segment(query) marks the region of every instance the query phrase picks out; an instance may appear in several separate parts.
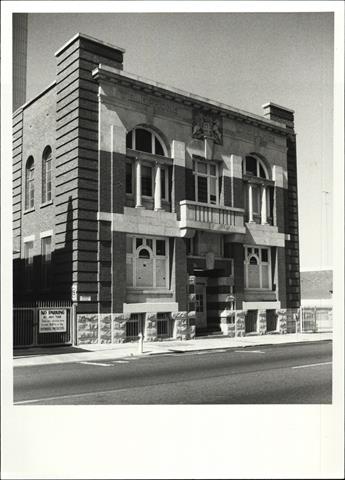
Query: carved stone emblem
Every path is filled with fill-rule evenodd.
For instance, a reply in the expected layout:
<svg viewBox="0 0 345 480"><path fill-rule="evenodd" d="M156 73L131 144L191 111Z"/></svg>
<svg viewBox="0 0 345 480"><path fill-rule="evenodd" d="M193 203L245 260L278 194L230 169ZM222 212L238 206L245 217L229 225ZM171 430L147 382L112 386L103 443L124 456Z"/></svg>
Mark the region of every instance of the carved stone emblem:
<svg viewBox="0 0 345 480"><path fill-rule="evenodd" d="M210 113L202 112L194 110L193 114L193 118L192 137L199 139L209 138L213 140L216 144L222 144L223 129L222 122L222 118Z"/></svg>

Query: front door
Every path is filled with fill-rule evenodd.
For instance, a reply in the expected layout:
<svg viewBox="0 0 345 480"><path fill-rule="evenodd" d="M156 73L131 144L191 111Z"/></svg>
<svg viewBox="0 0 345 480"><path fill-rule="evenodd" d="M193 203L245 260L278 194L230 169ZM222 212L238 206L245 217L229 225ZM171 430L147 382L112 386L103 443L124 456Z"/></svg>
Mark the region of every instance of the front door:
<svg viewBox="0 0 345 480"><path fill-rule="evenodd" d="M195 291L196 295L195 307L196 313L196 328L205 328L207 325L207 313L206 294L206 290L207 278L201 278L197 278Z"/></svg>

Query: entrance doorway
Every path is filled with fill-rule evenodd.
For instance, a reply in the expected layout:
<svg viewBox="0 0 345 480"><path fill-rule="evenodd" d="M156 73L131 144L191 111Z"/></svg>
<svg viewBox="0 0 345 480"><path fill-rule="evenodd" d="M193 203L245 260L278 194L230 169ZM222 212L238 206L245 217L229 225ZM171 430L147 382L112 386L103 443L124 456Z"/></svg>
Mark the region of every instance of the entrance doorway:
<svg viewBox="0 0 345 480"><path fill-rule="evenodd" d="M257 330L257 321L258 311L256 310L248 310L246 315L245 322L245 333L249 333L256 332Z"/></svg>
<svg viewBox="0 0 345 480"><path fill-rule="evenodd" d="M207 278L200 277L196 279L195 289L196 301L195 299L196 322L196 328L205 328L207 325L207 313L206 292Z"/></svg>

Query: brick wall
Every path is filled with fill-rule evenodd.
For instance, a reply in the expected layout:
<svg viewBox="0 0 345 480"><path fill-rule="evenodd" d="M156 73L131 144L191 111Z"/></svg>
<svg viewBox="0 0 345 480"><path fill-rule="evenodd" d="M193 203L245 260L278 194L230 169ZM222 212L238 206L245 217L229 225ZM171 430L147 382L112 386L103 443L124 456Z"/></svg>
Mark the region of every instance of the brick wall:
<svg viewBox="0 0 345 480"><path fill-rule="evenodd" d="M90 302L78 304L77 311L85 313L98 311L98 297L100 288L98 284L99 275L107 287L109 265L103 263L104 271L98 272L99 227L97 221L98 199L98 176L99 154L103 162L101 174L104 181L104 192L109 194L99 196L104 211L110 210L110 190L109 159L98 152L98 86L92 77L91 72L100 63L122 69L122 53L105 45L101 45L81 36L76 36L62 49L57 52L57 172L59 179L57 201L61 216L66 215L69 208L72 212L70 223L71 235L67 236L67 222L61 225L58 238L58 245L66 247L68 242L72 253L78 251L78 257L72 267L72 281L78 283L78 293L91 298ZM106 293L102 299L103 308L110 304ZM102 239L104 249L110 240ZM57 275L58 283L61 277ZM63 169L64 175L59 174ZM64 267L60 265L60 272Z"/></svg>

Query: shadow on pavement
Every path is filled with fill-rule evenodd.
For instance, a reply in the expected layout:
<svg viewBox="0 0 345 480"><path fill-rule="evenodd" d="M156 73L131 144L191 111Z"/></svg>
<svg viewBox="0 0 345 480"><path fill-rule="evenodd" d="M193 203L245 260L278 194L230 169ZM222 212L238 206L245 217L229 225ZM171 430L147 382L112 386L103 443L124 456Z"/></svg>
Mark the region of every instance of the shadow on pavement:
<svg viewBox="0 0 345 480"><path fill-rule="evenodd" d="M78 347L68 346L53 346L49 347L45 347L23 348L19 348L13 349L13 357L26 357L48 355L53 355L73 353L78 353L91 352L91 350L86 349Z"/></svg>

